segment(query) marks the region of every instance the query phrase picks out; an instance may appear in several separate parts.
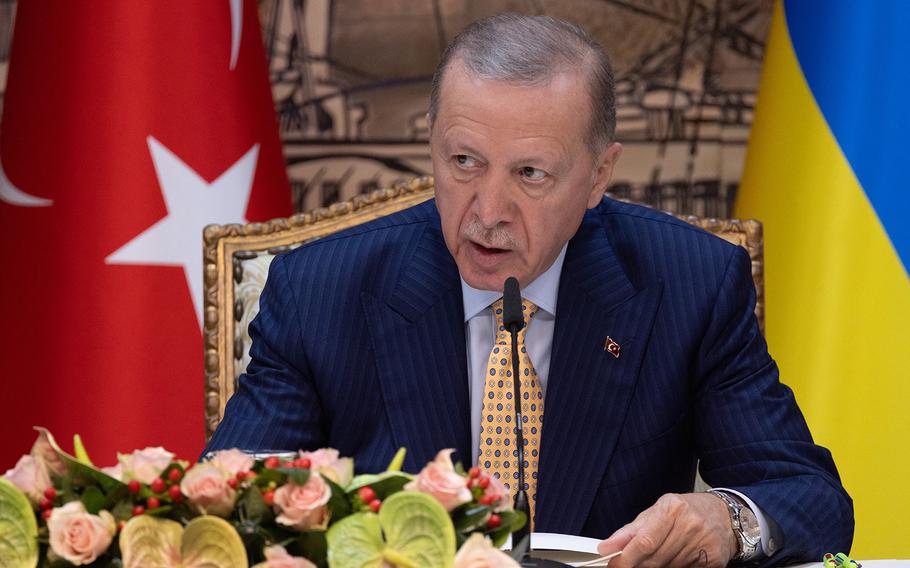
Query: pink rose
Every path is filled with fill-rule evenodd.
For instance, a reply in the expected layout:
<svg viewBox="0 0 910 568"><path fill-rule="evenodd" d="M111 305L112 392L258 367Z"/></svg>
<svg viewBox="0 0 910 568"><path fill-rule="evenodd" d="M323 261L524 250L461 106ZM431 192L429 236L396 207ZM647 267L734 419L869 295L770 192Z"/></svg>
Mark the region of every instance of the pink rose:
<svg viewBox="0 0 910 568"><path fill-rule="evenodd" d="M340 458L338 450L329 448L325 448L310 452L300 452L298 457L309 459L311 464L310 469L315 472L319 472L334 482L342 487L346 487L350 482L353 476L353 460L350 458Z"/></svg>
<svg viewBox="0 0 910 568"><path fill-rule="evenodd" d="M496 476L488 475L489 484L484 491L484 496L490 497L495 504L493 509L497 512L512 509L512 501L509 490L505 486Z"/></svg>
<svg viewBox="0 0 910 568"><path fill-rule="evenodd" d="M44 498L44 493L47 488L51 487L51 481L44 461L37 459L31 455L23 455L18 461L15 467L7 471L4 475L5 478L26 494L33 505L37 505L40 500Z"/></svg>
<svg viewBox="0 0 910 568"><path fill-rule="evenodd" d="M228 450L222 450L214 452L209 462L228 474L233 477L238 473L248 471L253 467L255 460L253 457L238 449L232 449Z"/></svg>
<svg viewBox="0 0 910 568"><path fill-rule="evenodd" d="M251 568L316 568L316 565L304 558L290 556L286 550L280 545L274 545L264 549L266 561L255 565Z"/></svg>
<svg viewBox="0 0 910 568"><path fill-rule="evenodd" d="M453 568L520 568L519 564L508 555L495 547L480 533L473 533L469 539L459 549L454 560Z"/></svg>
<svg viewBox="0 0 910 568"><path fill-rule="evenodd" d="M448 512L460 505L472 501L472 494L466 486L466 478L456 473L451 461L451 455L455 450L447 449L439 452L434 460L424 467L415 480L410 482L404 486L404 490L417 491L429 494L438 500Z"/></svg>
<svg viewBox="0 0 910 568"><path fill-rule="evenodd" d="M51 549L57 555L75 565L91 564L109 548L116 530L114 517L108 511L102 511L97 515L90 515L80 501L73 501L63 506L53 509L47 523L49 531Z"/></svg>
<svg viewBox="0 0 910 568"><path fill-rule="evenodd" d="M328 503L331 497L331 488L322 478L320 474L313 473L304 485L298 485L290 481L276 490L274 496L274 504L278 515L275 520L280 524L302 530L313 528L324 528L328 522Z"/></svg>
<svg viewBox="0 0 910 568"><path fill-rule="evenodd" d="M142 450L137 450L130 454L122 454L118 456L122 471L122 480L127 481L135 479L145 484L149 484L161 475L174 459L175 455L161 447L148 447Z"/></svg>
<svg viewBox="0 0 910 568"><path fill-rule="evenodd" d="M210 514L227 518L233 510L236 498L236 491L229 486L228 481L231 476L213 464L207 462L197 464L187 471L180 484L181 491L187 498L192 506L202 514Z"/></svg>

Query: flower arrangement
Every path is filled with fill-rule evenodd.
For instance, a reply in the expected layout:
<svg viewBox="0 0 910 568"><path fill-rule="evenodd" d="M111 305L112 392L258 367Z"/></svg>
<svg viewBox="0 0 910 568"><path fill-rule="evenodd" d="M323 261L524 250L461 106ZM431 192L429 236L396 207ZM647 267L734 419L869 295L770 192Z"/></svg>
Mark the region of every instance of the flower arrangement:
<svg viewBox="0 0 910 568"><path fill-rule="evenodd" d="M112 566L124 567L179 566L286 568L386 566L409 567L518 567L516 561L496 548L527 521L523 513L511 510L507 491L498 479L475 467L466 472L452 465L451 450L443 450L417 476L400 471L405 451L399 450L386 472L354 476L353 461L330 449L257 459L238 450L218 451L205 461L191 465L159 447L119 455L117 465L100 469L92 464L77 435L74 439L75 456L63 451L48 431L41 428L33 449L0 479L0 565L17 567Z"/></svg>

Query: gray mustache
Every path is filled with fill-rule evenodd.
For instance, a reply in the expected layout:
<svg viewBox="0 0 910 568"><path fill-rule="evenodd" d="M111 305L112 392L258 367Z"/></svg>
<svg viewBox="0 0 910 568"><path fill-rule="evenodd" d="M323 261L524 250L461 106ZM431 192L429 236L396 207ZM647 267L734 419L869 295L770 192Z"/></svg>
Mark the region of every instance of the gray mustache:
<svg viewBox="0 0 910 568"><path fill-rule="evenodd" d="M489 248L512 249L517 248L517 241L514 237L507 229L500 225L490 228L485 228L477 218L473 218L463 227L463 235L468 238L478 242Z"/></svg>

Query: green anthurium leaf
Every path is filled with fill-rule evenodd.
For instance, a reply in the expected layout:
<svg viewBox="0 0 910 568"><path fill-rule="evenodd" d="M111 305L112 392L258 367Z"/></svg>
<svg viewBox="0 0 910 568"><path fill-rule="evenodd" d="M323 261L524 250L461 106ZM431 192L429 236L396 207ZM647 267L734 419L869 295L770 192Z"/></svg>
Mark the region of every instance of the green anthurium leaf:
<svg viewBox="0 0 910 568"><path fill-rule="evenodd" d="M80 498L88 513L95 515L105 506L105 496L97 486L88 486L83 492Z"/></svg>
<svg viewBox="0 0 910 568"><path fill-rule="evenodd" d="M203 566L213 568L248 568L246 551L242 541L233 526L223 519L213 516L204 515L194 519L187 524L184 530L181 547L182 564L188 566Z"/></svg>
<svg viewBox="0 0 910 568"><path fill-rule="evenodd" d="M173 566L179 558L173 558L180 548L183 533L183 529L179 523L168 519L161 519L146 515L141 515L132 518L125 525L119 537L119 544L123 566L127 568L141 568L149 566L159 566L164 567Z"/></svg>
<svg viewBox="0 0 910 568"><path fill-rule="evenodd" d="M14 485L4 478L0 478L0 568L33 568L38 565L39 551L37 538L38 532L36 517L28 498Z"/></svg>
<svg viewBox="0 0 910 568"><path fill-rule="evenodd" d="M36 428L40 434L45 436L53 450L62 460L66 464L69 474L65 479L70 479L74 486L82 487L97 484L106 495L119 488L126 485L122 482L104 473L93 465L84 463L72 455L62 450L56 442L50 432L43 428Z"/></svg>
<svg viewBox="0 0 910 568"><path fill-rule="evenodd" d="M323 478L330 487L332 491L332 495L328 504L330 512L330 518L335 522L339 521L352 513L353 511L350 500L344 489L333 481L327 477L323 476Z"/></svg>
<svg viewBox="0 0 910 568"><path fill-rule="evenodd" d="M447 568L451 566L455 555L455 531L448 513L436 499L423 493L403 491L391 496L384 501L379 512L379 521L385 535L387 545L383 555L386 560L398 566L429 567Z"/></svg>
<svg viewBox="0 0 910 568"><path fill-rule="evenodd" d="M330 568L380 568L384 565L382 553L385 546L383 539L378 515L371 513L357 513L349 516L331 526L326 534L328 546L327 560Z"/></svg>
<svg viewBox="0 0 910 568"><path fill-rule="evenodd" d="M203 566L207 568L248 568L247 555L242 541L236 530L227 522L217 517L204 515L191 520L184 529L178 522L142 514L128 521L120 535L119 544L124 568Z"/></svg>

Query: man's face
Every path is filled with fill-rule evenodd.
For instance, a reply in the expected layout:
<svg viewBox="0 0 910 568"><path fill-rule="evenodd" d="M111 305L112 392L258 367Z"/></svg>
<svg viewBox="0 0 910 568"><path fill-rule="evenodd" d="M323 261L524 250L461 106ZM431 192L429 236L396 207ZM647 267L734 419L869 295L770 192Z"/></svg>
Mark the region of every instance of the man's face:
<svg viewBox="0 0 910 568"><path fill-rule="evenodd" d="M435 177L436 199L446 245L456 262L462 277L473 288L500 291L507 276L515 276L523 288L549 268L563 246L577 231L586 208L598 204L622 147L615 143L595 158L586 143L590 110L582 76L576 72L556 75L547 85L528 87L477 78L466 72L458 61L453 61L444 77L438 111L432 127L430 142Z"/></svg>

